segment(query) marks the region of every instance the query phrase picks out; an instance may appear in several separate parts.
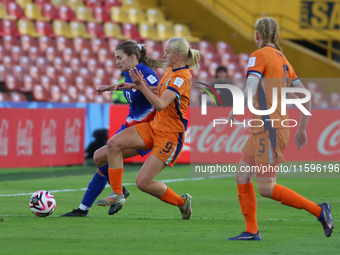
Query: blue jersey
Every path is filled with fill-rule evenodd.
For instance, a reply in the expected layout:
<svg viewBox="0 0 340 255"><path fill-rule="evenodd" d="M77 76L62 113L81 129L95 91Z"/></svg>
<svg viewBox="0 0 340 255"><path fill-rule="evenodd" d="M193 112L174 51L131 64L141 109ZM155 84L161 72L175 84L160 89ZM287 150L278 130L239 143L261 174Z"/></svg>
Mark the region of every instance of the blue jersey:
<svg viewBox="0 0 340 255"><path fill-rule="evenodd" d="M153 106L149 102L142 93L142 92L136 89L130 89L128 90L124 89L124 95L129 103L129 115L128 115L125 123L127 127L135 125L144 122L148 122L154 119L155 114L155 110ZM143 63L139 63L136 67L138 71L140 70L149 86L153 86L157 87L159 80L157 76L153 70L148 66L144 65ZM124 72L125 82L130 83L134 83L130 77L128 72Z"/></svg>

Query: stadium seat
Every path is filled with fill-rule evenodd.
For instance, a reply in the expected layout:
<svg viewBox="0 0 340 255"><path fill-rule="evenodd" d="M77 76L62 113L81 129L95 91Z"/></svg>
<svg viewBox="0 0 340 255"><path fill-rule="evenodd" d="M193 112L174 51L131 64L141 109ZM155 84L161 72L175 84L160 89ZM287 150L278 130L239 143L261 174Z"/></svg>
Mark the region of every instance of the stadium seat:
<svg viewBox="0 0 340 255"><path fill-rule="evenodd" d="M35 28L35 26L33 22L29 20L25 19L22 19L18 20L18 30L20 34L24 35L28 35L34 37L38 37L41 35L39 34L38 34Z"/></svg>
<svg viewBox="0 0 340 255"><path fill-rule="evenodd" d="M12 46L19 46L19 43L17 37L11 35L7 35L2 37L3 39L3 43L4 51L8 52L9 53L11 49Z"/></svg>
<svg viewBox="0 0 340 255"><path fill-rule="evenodd" d="M68 0L67 2L67 6L71 7L74 11L78 8L76 7L83 6L84 6L84 4L83 0Z"/></svg>
<svg viewBox="0 0 340 255"><path fill-rule="evenodd" d="M127 22L134 24L138 24L141 23L146 22L145 14L142 9L137 8L133 7L131 7L127 9Z"/></svg>
<svg viewBox="0 0 340 255"><path fill-rule="evenodd" d="M124 8L131 7L136 8L140 8L139 1L137 0L121 0L122 6Z"/></svg>
<svg viewBox="0 0 340 255"><path fill-rule="evenodd" d="M4 82L5 80L5 78L6 74L10 73L9 70L5 65L1 64L0 65L0 82Z"/></svg>
<svg viewBox="0 0 340 255"><path fill-rule="evenodd" d="M103 65L107 59L112 59L113 57L108 50L108 49L103 48L99 50L98 53L98 60L101 65Z"/></svg>
<svg viewBox="0 0 340 255"><path fill-rule="evenodd" d="M104 6L106 10L110 10L112 6L113 7L115 6L117 7L121 7L121 2L118 0L105 0Z"/></svg>
<svg viewBox="0 0 340 255"><path fill-rule="evenodd" d="M65 64L69 65L68 64L75 55L75 51L74 53L73 49L69 48L65 48L63 52L62 53L62 58L65 63Z"/></svg>
<svg viewBox="0 0 340 255"><path fill-rule="evenodd" d="M109 82L97 77L93 77L92 80L92 85L93 83L92 87L95 89L101 85L110 85L107 83Z"/></svg>
<svg viewBox="0 0 340 255"><path fill-rule="evenodd" d="M91 84L91 81L92 75L89 70L85 67L81 67L78 72L78 76L82 77L82 78L90 84Z"/></svg>
<svg viewBox="0 0 340 255"><path fill-rule="evenodd" d="M90 47L92 51L92 52L96 53L100 50L99 49L103 48L108 49L108 48L107 44L105 40L101 38L92 38L90 41Z"/></svg>
<svg viewBox="0 0 340 255"><path fill-rule="evenodd" d="M23 75L27 73L28 73L27 70L24 69L24 68L19 65L14 65L12 68L12 74L20 79L21 82L23 79Z"/></svg>
<svg viewBox="0 0 340 255"><path fill-rule="evenodd" d="M32 95L34 101L48 101L49 95L48 90L46 89L41 85L40 85L37 84L33 86Z"/></svg>
<svg viewBox="0 0 340 255"><path fill-rule="evenodd" d="M8 69L12 69L13 65L15 64L13 59L9 56L4 56L2 59L2 64Z"/></svg>
<svg viewBox="0 0 340 255"><path fill-rule="evenodd" d="M89 102L93 102L94 100L95 95L97 94L94 88L90 86L86 86L88 87L85 87L85 94L87 98L87 99Z"/></svg>
<svg viewBox="0 0 340 255"><path fill-rule="evenodd" d="M41 11L43 16L51 20L54 20L59 19L59 15L58 8L52 4L50 3L46 3L41 6Z"/></svg>
<svg viewBox="0 0 340 255"><path fill-rule="evenodd" d="M16 63L18 62L21 55L23 55L23 50L22 52L21 47L17 46L13 46L11 49L11 57L14 61Z"/></svg>
<svg viewBox="0 0 340 255"><path fill-rule="evenodd" d="M85 6L78 6L75 13L76 15L76 19L80 21L93 22L98 22L94 19L93 15L92 10Z"/></svg>
<svg viewBox="0 0 340 255"><path fill-rule="evenodd" d="M54 20L52 24L53 28L53 31L55 35L61 36L69 38L71 37L71 34L70 29L68 25L65 21L58 20Z"/></svg>
<svg viewBox="0 0 340 255"><path fill-rule="evenodd" d="M167 21L163 22L157 23L156 27L157 31L157 37L161 40L167 40L172 37L174 36L174 30L173 23L169 21Z"/></svg>
<svg viewBox="0 0 340 255"><path fill-rule="evenodd" d="M64 6L67 5L67 0L51 0L51 2L54 6L58 7L64 5Z"/></svg>
<svg viewBox="0 0 340 255"><path fill-rule="evenodd" d="M64 5L60 5L58 9L59 19L63 21L71 21L76 19L76 17L74 12L71 7Z"/></svg>
<svg viewBox="0 0 340 255"><path fill-rule="evenodd" d="M86 0L84 1L86 6L92 9L99 6L99 7L103 6L104 2L104 0Z"/></svg>
<svg viewBox="0 0 340 255"><path fill-rule="evenodd" d="M72 83L70 84L74 84L75 74L73 70L71 69L73 68L68 67L64 67L62 71L62 75Z"/></svg>
<svg viewBox="0 0 340 255"><path fill-rule="evenodd" d="M233 50L230 44L227 43L222 41L218 41L216 44L216 50L219 55L220 53L220 55L225 53L234 54Z"/></svg>
<svg viewBox="0 0 340 255"><path fill-rule="evenodd" d="M154 51L154 50L158 51L162 51L162 49L161 45L158 41L149 39L145 39L144 42L146 50L148 53Z"/></svg>
<svg viewBox="0 0 340 255"><path fill-rule="evenodd" d="M54 37L56 35L54 35L52 26L50 22L42 21L36 21L35 24L35 28L37 33L41 36L45 35L50 37Z"/></svg>
<svg viewBox="0 0 340 255"><path fill-rule="evenodd" d="M0 92L0 102L5 101L11 101L11 98L6 94L8 93L2 92Z"/></svg>
<svg viewBox="0 0 340 255"><path fill-rule="evenodd" d="M17 25L16 21L13 20L3 19L1 23L2 27L2 35L8 35L19 36L18 28Z"/></svg>
<svg viewBox="0 0 340 255"><path fill-rule="evenodd" d="M41 53L38 47L37 46L34 46L30 47L30 48L28 52L28 56L31 61L37 61L35 60L39 57L42 57L43 55L42 51Z"/></svg>
<svg viewBox="0 0 340 255"><path fill-rule="evenodd" d="M28 4L32 3L32 0L15 0L15 2L19 4L23 9L25 8L26 4Z"/></svg>
<svg viewBox="0 0 340 255"><path fill-rule="evenodd" d="M88 83L83 77L79 76L78 75L75 79L75 86L79 92L84 93L85 91L85 87L89 85L86 83Z"/></svg>
<svg viewBox="0 0 340 255"><path fill-rule="evenodd" d="M225 53L221 54L216 54L219 55L220 59L220 63L225 66L226 66L231 63L236 63L236 60L233 54L228 53Z"/></svg>
<svg viewBox="0 0 340 255"><path fill-rule="evenodd" d="M76 101L78 92L76 87L73 85L69 85L67 88L67 93L71 99L72 101Z"/></svg>
<svg viewBox="0 0 340 255"><path fill-rule="evenodd" d="M105 36L110 37L114 37L122 40L126 40L130 38L129 37L122 34L121 30L120 25L112 22L105 22L104 25L104 32Z"/></svg>
<svg viewBox="0 0 340 255"><path fill-rule="evenodd" d="M19 64L24 70L28 71L29 68L32 64L28 57L26 56L21 56L19 60Z"/></svg>
<svg viewBox="0 0 340 255"><path fill-rule="evenodd" d="M51 102L59 102L61 98L61 89L56 85L52 85L50 91L48 101Z"/></svg>
<svg viewBox="0 0 340 255"><path fill-rule="evenodd" d="M35 47L37 46L37 42L34 38L27 35L22 35L20 38L21 45L21 49L26 52L31 48L29 47Z"/></svg>
<svg viewBox="0 0 340 255"><path fill-rule="evenodd" d="M121 8L122 7L113 6L110 12L111 20L115 22L122 23L128 22L128 17L125 9Z"/></svg>
<svg viewBox="0 0 340 255"><path fill-rule="evenodd" d="M8 91L18 91L21 86L20 79L16 76L8 74L7 76L6 74L5 81L5 90Z"/></svg>
<svg viewBox="0 0 340 255"><path fill-rule="evenodd" d="M107 59L104 64L104 68L107 74L108 73L109 75L113 75L113 73L115 65L114 61L111 59Z"/></svg>
<svg viewBox="0 0 340 255"><path fill-rule="evenodd" d="M45 4L49 4L52 2L49 0L34 0L34 3L40 7L38 8L42 8Z"/></svg>
<svg viewBox="0 0 340 255"><path fill-rule="evenodd" d="M53 81L47 76L43 76L45 75L41 76L40 81L40 85L48 91L50 91L51 87L53 83Z"/></svg>
<svg viewBox="0 0 340 255"><path fill-rule="evenodd" d="M94 19L98 21L103 22L111 21L110 12L106 9L105 8L100 6L97 6L93 8L93 13Z"/></svg>
<svg viewBox="0 0 340 255"><path fill-rule="evenodd" d="M48 18L43 16L40 9L36 4L32 3L27 3L25 7L25 16L30 19L34 20L49 21L51 20Z"/></svg>
<svg viewBox="0 0 340 255"><path fill-rule="evenodd" d="M93 102L98 104L102 104L105 103L105 100L102 95L95 94L94 97Z"/></svg>
<svg viewBox="0 0 340 255"><path fill-rule="evenodd" d="M90 58L94 58L94 55L89 49L85 48L81 50L79 54L80 55L80 59L83 64L87 64L87 63Z"/></svg>
<svg viewBox="0 0 340 255"><path fill-rule="evenodd" d="M53 60L53 66L58 73L61 73L62 71L62 70L66 64L61 57L55 57Z"/></svg>
<svg viewBox="0 0 340 255"><path fill-rule="evenodd" d="M60 89L62 93L66 92L67 87L70 83L71 85L70 81L63 76L62 75L58 75L56 82Z"/></svg>
<svg viewBox="0 0 340 255"><path fill-rule="evenodd" d="M28 92L32 92L33 88L34 85L37 84L37 81L29 75L24 75L23 78L23 83L21 87L20 88L20 92L24 92L24 93Z"/></svg>
<svg viewBox="0 0 340 255"><path fill-rule="evenodd" d="M187 41L193 42L197 42L201 41L201 39L197 37L192 36L191 32L188 26L181 24L175 24L174 27L175 36L179 37L186 38Z"/></svg>
<svg viewBox="0 0 340 255"><path fill-rule="evenodd" d="M24 94L20 92L15 91L10 93L10 97L11 101L16 102L26 102L27 100L27 99Z"/></svg>
<svg viewBox="0 0 340 255"><path fill-rule="evenodd" d="M58 79L56 78L60 76L59 75L56 70L53 66L47 66L46 69L46 74L45 72L46 76L48 76L52 81L56 81Z"/></svg>
<svg viewBox="0 0 340 255"><path fill-rule="evenodd" d="M331 92L329 96L329 104L331 107L340 108L340 94L335 92Z"/></svg>
<svg viewBox="0 0 340 255"><path fill-rule="evenodd" d="M7 5L7 11L8 15L12 17L16 17L18 19L24 18L25 16L24 10L18 3L14 2L9 2Z"/></svg>
<svg viewBox="0 0 340 255"><path fill-rule="evenodd" d="M164 22L166 22L163 12L160 9L156 8L148 8L146 11L146 13L147 21L152 24L156 24Z"/></svg>
<svg viewBox="0 0 340 255"><path fill-rule="evenodd" d="M96 71L95 77L96 76L98 78L102 79L104 81L108 82L108 75L105 70L104 68L98 68Z"/></svg>
<svg viewBox="0 0 340 255"><path fill-rule="evenodd" d="M67 94L63 93L62 93L60 98L60 102L63 103L72 103L73 102L69 96Z"/></svg>
<svg viewBox="0 0 340 255"><path fill-rule="evenodd" d="M128 23L123 23L122 26L122 31L124 36L131 39L137 40L141 40L141 35L140 37L139 31L137 25ZM116 37L119 39L121 38ZM149 39L151 39L150 37Z"/></svg>
<svg viewBox="0 0 340 255"><path fill-rule="evenodd" d="M73 71L73 72L78 73L80 68L83 67L82 63L81 63L79 58L75 57L73 57L70 62L69 64Z"/></svg>
<svg viewBox="0 0 340 255"><path fill-rule="evenodd" d="M29 75L33 78L37 80L41 80L40 79L41 74L39 69L35 66L31 66L29 69Z"/></svg>
<svg viewBox="0 0 340 255"><path fill-rule="evenodd" d="M81 37L89 39L89 38L93 38L96 36L92 35L89 35L87 32L87 30L85 24L81 22L75 21L71 21L70 23L70 27L71 35L73 38L77 37Z"/></svg>
<svg viewBox="0 0 340 255"><path fill-rule="evenodd" d="M104 30L101 24L93 22L88 22L87 25L87 31L89 35L92 35L96 37L106 37L104 33Z"/></svg>
<svg viewBox="0 0 340 255"><path fill-rule="evenodd" d="M68 47L68 48L72 48L72 44L70 40L71 39L69 39L65 37L57 37L56 40L56 47L59 52L63 51L64 49Z"/></svg>
<svg viewBox="0 0 340 255"><path fill-rule="evenodd" d="M140 34L141 38L146 39L160 40L160 38L158 38L153 24L148 23L144 22L139 24L139 36Z"/></svg>
<svg viewBox="0 0 340 255"><path fill-rule="evenodd" d="M83 94L79 94L78 92L76 102L81 103L86 103L87 101L87 97Z"/></svg>
<svg viewBox="0 0 340 255"><path fill-rule="evenodd" d="M91 58L88 60L87 67L90 72L90 73L95 74L96 70L99 68L99 64L97 59L95 58Z"/></svg>
<svg viewBox="0 0 340 255"><path fill-rule="evenodd" d="M39 48L41 52L45 52L48 47L55 47L55 44L53 40L49 37L45 36L42 36L38 38L38 42Z"/></svg>
<svg viewBox="0 0 340 255"><path fill-rule="evenodd" d="M54 58L58 57L59 56L60 56L59 52L57 51L55 47L50 46L48 47L47 48L45 52L45 56L48 62L51 63L53 62Z"/></svg>
<svg viewBox="0 0 340 255"><path fill-rule="evenodd" d="M2 3L0 3L0 19L10 19L15 20L17 18L16 15L10 15L7 13L7 9L5 5Z"/></svg>
<svg viewBox="0 0 340 255"><path fill-rule="evenodd" d="M79 37L78 38L74 38L72 41L73 43L73 47L76 53L78 53L84 48L88 48L88 49L90 48L89 45L88 41L86 39Z"/></svg>
<svg viewBox="0 0 340 255"><path fill-rule="evenodd" d="M196 48L204 54L209 53L215 54L216 52L214 45L210 42L206 41L201 41L197 43L198 48Z"/></svg>
<svg viewBox="0 0 340 255"><path fill-rule="evenodd" d="M120 40L116 38L109 38L108 41L109 48L110 52L114 54L116 49L118 45L122 43L123 41Z"/></svg>

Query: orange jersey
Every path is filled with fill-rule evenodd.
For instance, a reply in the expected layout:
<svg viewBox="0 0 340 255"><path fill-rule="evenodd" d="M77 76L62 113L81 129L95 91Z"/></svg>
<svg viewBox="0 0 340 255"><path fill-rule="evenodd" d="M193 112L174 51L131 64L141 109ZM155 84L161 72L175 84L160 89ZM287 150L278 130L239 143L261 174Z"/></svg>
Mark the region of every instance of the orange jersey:
<svg viewBox="0 0 340 255"><path fill-rule="evenodd" d="M185 117L186 112L188 107L190 103L190 94L192 78L191 77L191 73L189 67L175 69L169 68L163 77L160 81L158 85L157 94L159 98L162 96L166 89L170 90L176 93L176 98L166 108L161 111L157 111L154 120L149 123L153 129L170 132L174 132L178 133L185 132L187 128L188 121Z"/></svg>
<svg viewBox="0 0 340 255"><path fill-rule="evenodd" d="M266 110L271 109L273 102L273 87L277 87L277 106L275 111L269 115L253 115L253 119L261 119L265 124L261 127L250 127L250 133L258 133L267 130L279 128L284 128L281 123L283 120L288 119L288 115L281 116L281 87L289 87L293 86L299 82L299 80L293 68L282 53L274 47L268 45L250 54L247 75L254 74L260 77L260 81L258 85L256 94L254 98L255 104L254 108L258 110ZM252 125L260 125L257 121ZM276 120L278 121L268 121L270 120ZM286 127L289 123L285 123Z"/></svg>

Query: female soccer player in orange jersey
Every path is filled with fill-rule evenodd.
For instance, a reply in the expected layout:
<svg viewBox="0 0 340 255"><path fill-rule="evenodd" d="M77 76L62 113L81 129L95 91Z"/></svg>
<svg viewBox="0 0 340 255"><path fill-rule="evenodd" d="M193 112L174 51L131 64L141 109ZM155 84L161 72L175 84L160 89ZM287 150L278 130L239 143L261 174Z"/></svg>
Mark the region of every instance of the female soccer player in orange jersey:
<svg viewBox="0 0 340 255"><path fill-rule="evenodd" d="M247 92L250 87L253 92L253 102L255 102L254 108L258 110L264 110L271 109L272 103L272 90L275 86L278 91L277 109L271 114L262 116L254 115L253 119L263 120L264 125L260 127L250 127L251 134L248 139L242 150L242 155L238 170L236 177L239 201L246 225L246 230L238 236L226 239L229 240L262 240L257 225L256 210L256 199L252 179L256 175L257 184L260 195L280 202L285 205L300 209L304 209L318 218L322 225L326 236L329 237L333 230L333 220L331 216L331 208L326 202L319 205L312 202L291 190L276 183L276 171L263 172L260 167L265 165L273 167L278 166L280 162L284 162L283 152L289 139L289 128L282 126L281 122L289 117L281 114L281 87L287 87L304 88L291 66L283 54L278 42L278 24L274 19L268 18L260 18L255 25L255 42L259 49L251 54L249 61L247 75L247 86L243 94L247 99ZM309 117L301 113L300 120L297 133L295 135L295 142L299 150L303 148L307 142L306 129ZM255 172L245 171L243 171L251 166L258 166L260 170ZM309 101L302 105L310 112L311 108L311 102ZM306 96L302 93L295 93L298 97L303 98ZM232 110L229 116L229 120L234 118ZM265 119L278 120L280 121L265 121Z"/></svg>
<svg viewBox="0 0 340 255"><path fill-rule="evenodd" d="M187 193L181 197L171 190L168 186L161 182L152 181L163 169L166 165L173 167L180 155L184 144L184 134L188 122L185 115L190 102L190 91L192 79L190 69L198 67L198 62L200 58L199 51L191 49L187 41L183 38L173 37L168 40L165 47L165 53L164 57L169 68L158 84L157 96L150 90L143 79L143 75L135 69L130 70L130 76L135 84L133 88L140 90L146 98L157 111L154 120L148 123L143 123L127 128L108 140L107 146L108 150L109 174L110 183L113 193L106 198L107 202L114 204L124 204L125 198L122 189L123 165L122 149L137 149L152 150L150 155L143 165L137 177L136 181L137 187L141 190L154 196L165 202L179 207L183 219L189 219L191 215L191 196ZM132 89L126 85L123 85L124 89Z"/></svg>

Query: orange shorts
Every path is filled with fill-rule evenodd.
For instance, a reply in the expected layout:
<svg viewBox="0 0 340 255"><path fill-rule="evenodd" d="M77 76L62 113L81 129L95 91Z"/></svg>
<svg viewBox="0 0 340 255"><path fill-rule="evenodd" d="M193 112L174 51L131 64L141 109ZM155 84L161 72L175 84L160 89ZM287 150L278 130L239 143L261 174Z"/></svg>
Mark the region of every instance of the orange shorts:
<svg viewBox="0 0 340 255"><path fill-rule="evenodd" d="M283 152L288 142L289 138L289 128L282 128L280 129L272 129L259 133L250 135L245 145L243 147L241 151L253 157L256 162L271 163L269 164L283 162L285 161Z"/></svg>
<svg viewBox="0 0 340 255"><path fill-rule="evenodd" d="M144 141L146 146L145 150L149 150L152 149L151 153L163 161L167 166L173 167L177 161L181 154L183 148L184 142L184 133L173 133L156 130L151 127L149 122L144 122L146 123L141 123L133 126L137 129L137 131L141 136Z"/></svg>

